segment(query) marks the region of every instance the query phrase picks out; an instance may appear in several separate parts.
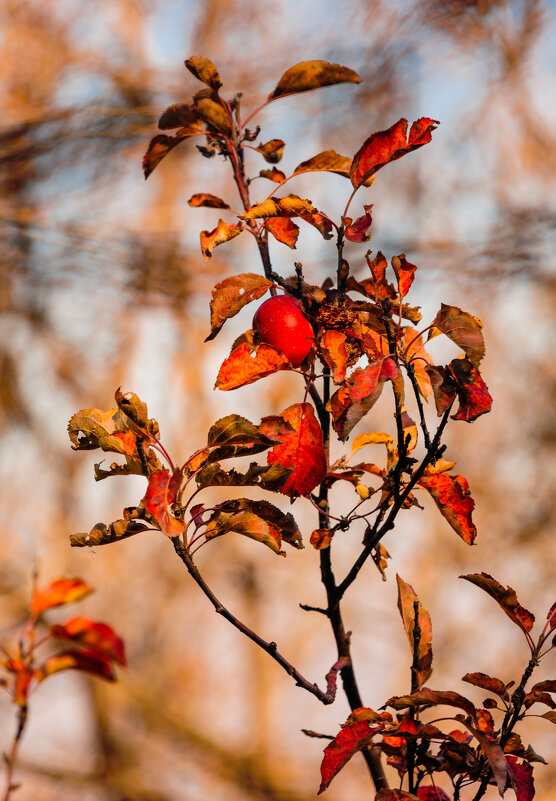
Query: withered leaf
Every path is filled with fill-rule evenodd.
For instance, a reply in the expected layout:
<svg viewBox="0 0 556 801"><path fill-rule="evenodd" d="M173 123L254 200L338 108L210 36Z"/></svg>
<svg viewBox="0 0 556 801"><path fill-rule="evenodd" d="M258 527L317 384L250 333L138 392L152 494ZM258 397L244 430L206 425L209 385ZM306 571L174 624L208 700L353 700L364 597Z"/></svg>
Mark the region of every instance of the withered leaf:
<svg viewBox="0 0 556 801"><path fill-rule="evenodd" d="M282 369L291 369L291 365L287 357L271 346L262 344L251 354L248 343L243 343L232 351L230 355L221 365L216 381L215 388L225 391L231 390L246 385Z"/></svg>
<svg viewBox="0 0 556 801"><path fill-rule="evenodd" d="M186 68L198 79L216 92L219 90L222 85L219 74L214 64L208 58L193 56L185 61Z"/></svg>
<svg viewBox="0 0 556 801"><path fill-rule="evenodd" d="M274 440L265 435L258 427L242 416L235 414L231 414L215 422L209 431L207 443L210 450L210 456L207 456L206 463L215 462L228 458L244 455L253 455L261 452L274 445Z"/></svg>
<svg viewBox="0 0 556 801"><path fill-rule="evenodd" d="M154 170L167 154L183 141L200 133L201 129L200 125L196 125L192 124L182 128L173 136L161 134L157 135L151 139L147 150L143 158L142 164L145 180L149 177ZM164 114L160 121L164 121Z"/></svg>
<svg viewBox="0 0 556 801"><path fill-rule="evenodd" d="M470 545L474 543L477 533L476 528L472 520L472 514L475 504L470 492L467 480L461 475L452 476L445 473L425 475L417 482L429 492L435 501L441 513L460 537Z"/></svg>
<svg viewBox="0 0 556 801"><path fill-rule="evenodd" d="M218 95L213 89L208 88L202 90L195 94L194 99L194 109L200 118L204 120L210 128L226 137L230 138L233 134L232 121L229 113L223 104Z"/></svg>
<svg viewBox="0 0 556 801"><path fill-rule="evenodd" d="M432 672L432 626L430 614L423 607L412 586L403 581L400 576L396 575L398 590L398 605L413 657L415 641L414 637L415 625L415 614L414 603L418 602L418 625L421 632L419 640L417 666L419 686L428 680Z"/></svg>
<svg viewBox="0 0 556 801"><path fill-rule="evenodd" d="M262 170L259 172L259 176L267 179L279 184L286 180L286 174L274 167L271 170L267 169Z"/></svg>
<svg viewBox="0 0 556 801"><path fill-rule="evenodd" d="M263 276L253 273L245 273L229 277L216 284L212 292L212 298L210 303L211 319L211 332L205 341L212 340L218 333L226 320L236 315L247 304L263 296L273 284Z"/></svg>
<svg viewBox="0 0 556 801"><path fill-rule="evenodd" d="M345 227L344 232L345 237L350 241L358 243L367 242L370 238L370 233L367 233L372 223L372 216L371 211L373 207L372 205L364 205L364 214L353 222L352 223L351 218L344 218Z"/></svg>
<svg viewBox="0 0 556 801"><path fill-rule="evenodd" d="M350 178L351 159L341 155L332 150L326 150L307 160L299 164L295 169L293 174L314 171L325 171L334 173Z"/></svg>
<svg viewBox="0 0 556 801"><path fill-rule="evenodd" d="M344 82L361 83L361 77L352 69L322 60L313 60L301 62L291 67L283 74L274 90L268 97L269 102L282 97Z"/></svg>
<svg viewBox="0 0 556 801"><path fill-rule="evenodd" d="M276 463L292 471L280 492L293 498L299 495L306 495L322 482L326 474L327 468L321 427L310 404L306 403L296 403L286 409L279 416L263 418L259 430L277 442L267 456L269 464ZM284 432L283 421L293 428L291 432Z"/></svg>
<svg viewBox="0 0 556 801"><path fill-rule="evenodd" d="M269 198L261 203L251 206L241 217L246 220L261 218L265 219L271 217L294 217L315 212L317 212L310 201L293 195L289 195L282 198Z"/></svg>
<svg viewBox="0 0 556 801"><path fill-rule="evenodd" d="M230 207L225 201L218 197L209 193L198 193L191 196L187 202L190 207L203 207L214 208L229 209Z"/></svg>
<svg viewBox="0 0 556 801"><path fill-rule="evenodd" d="M491 677L486 674L479 672L474 673L468 673L463 676L462 680L495 694L505 700L508 699L507 685L501 680L499 678Z"/></svg>
<svg viewBox="0 0 556 801"><path fill-rule="evenodd" d="M115 394L115 399L119 409L122 413L126 415L132 429L146 438L156 442L160 439L158 422L153 418L148 417L147 405L133 392L123 393L118 389Z"/></svg>
<svg viewBox="0 0 556 801"><path fill-rule="evenodd" d="M424 688L412 694L401 696L396 696L389 699L384 706L390 706L397 710L409 708L417 708L440 705L446 705L462 709L475 720L476 718L476 708L470 700L455 692L451 691L435 691L428 688Z"/></svg>
<svg viewBox="0 0 556 801"><path fill-rule="evenodd" d="M310 539L310 544L317 550L321 550L329 547L333 536L330 529L317 529L312 532Z"/></svg>
<svg viewBox="0 0 556 801"><path fill-rule="evenodd" d="M34 616L37 616L48 609L75 602L80 600L93 591L93 587L91 585L79 578L68 579L62 578L53 581L42 587L35 587L33 593L31 604L31 611Z"/></svg>
<svg viewBox="0 0 556 801"><path fill-rule="evenodd" d="M485 353L485 347L481 321L476 317L456 307L442 303L440 309L432 323L432 327L429 333L429 339L440 331L447 336L456 344L464 350L469 360L477 369Z"/></svg>
<svg viewBox="0 0 556 801"><path fill-rule="evenodd" d="M226 223L220 218L216 228L211 231L202 231L200 234L200 243L205 262L212 257L212 252L215 247L229 241L237 236L242 232L243 228L242 223Z"/></svg>
<svg viewBox="0 0 556 801"><path fill-rule="evenodd" d="M358 152L354 156L351 169L351 177L352 183L355 188L359 187L371 176L388 163L399 158L431 141L432 132L439 123L429 118L421 118L413 123L408 136L407 131L408 121L402 118L387 130L374 133L366 140Z"/></svg>
<svg viewBox="0 0 556 801"><path fill-rule="evenodd" d="M493 400L484 381L478 371L467 357L459 357L450 362L449 370L456 386L459 403L458 409L451 419L472 422L481 415L490 412Z"/></svg>
<svg viewBox="0 0 556 801"><path fill-rule="evenodd" d="M510 586L505 587L490 575L483 572L478 574L470 574L459 576L462 578L474 584L479 587L496 600L507 616L527 634L532 629L535 619L533 614L528 610L519 604L516 593Z"/></svg>
<svg viewBox="0 0 556 801"><path fill-rule="evenodd" d="M276 554L285 555L281 548L282 541L287 542L294 547L299 548L303 547L300 532L291 513L285 514L275 506L265 501L255 501L248 499L234 499L218 505L208 521L205 533L205 539L211 539L233 531L256 540L270 547Z"/></svg>
<svg viewBox="0 0 556 801"><path fill-rule="evenodd" d="M535 794L535 790L532 766L525 761L519 763L516 757L507 756L507 764L508 774L513 788L516 794L516 801L533 801Z"/></svg>
<svg viewBox="0 0 556 801"><path fill-rule="evenodd" d="M266 162L273 164L278 163L282 158L285 142L280 139L272 139L265 143L258 145L255 149L263 155Z"/></svg>
<svg viewBox="0 0 556 801"><path fill-rule="evenodd" d="M270 491L280 492L292 471L278 464L262 465L251 463L246 473L241 473L233 469L229 471L223 470L218 462L209 464L202 468L195 478L198 486L204 488L210 486L257 486Z"/></svg>
<svg viewBox="0 0 556 801"><path fill-rule="evenodd" d="M198 115L190 105L182 103L177 103L167 108L163 113L159 120L158 126L160 130L169 130L177 128L191 128L195 126L200 130L200 121Z"/></svg>
<svg viewBox="0 0 556 801"><path fill-rule="evenodd" d="M295 249L299 233L299 226L296 225L290 217L271 217L265 220L264 227L273 235L275 239L293 249Z"/></svg>
<svg viewBox="0 0 556 801"><path fill-rule="evenodd" d="M114 521L107 526L103 523L99 523L94 526L88 534L82 533L70 535L70 545L73 547L93 547L116 542L135 535L148 529L147 525L132 519L122 519Z"/></svg>

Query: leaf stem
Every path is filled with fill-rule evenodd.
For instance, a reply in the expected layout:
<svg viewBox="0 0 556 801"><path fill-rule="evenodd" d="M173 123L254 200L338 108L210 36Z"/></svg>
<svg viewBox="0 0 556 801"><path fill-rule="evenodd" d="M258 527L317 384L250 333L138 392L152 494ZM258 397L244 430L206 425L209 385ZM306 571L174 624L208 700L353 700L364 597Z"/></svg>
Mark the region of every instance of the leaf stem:
<svg viewBox="0 0 556 801"><path fill-rule="evenodd" d="M27 705L19 706L16 733L9 754L5 756L7 770L6 777L5 791L1 801L8 801L10 797L12 789L14 789L12 782L14 769L17 758L19 745L24 731L27 720Z"/></svg>

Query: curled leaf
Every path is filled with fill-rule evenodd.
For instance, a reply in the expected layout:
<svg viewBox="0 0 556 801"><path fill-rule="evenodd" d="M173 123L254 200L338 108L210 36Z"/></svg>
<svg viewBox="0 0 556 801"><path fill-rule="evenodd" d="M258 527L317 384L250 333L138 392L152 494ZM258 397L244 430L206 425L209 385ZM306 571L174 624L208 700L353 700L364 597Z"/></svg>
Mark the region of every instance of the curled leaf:
<svg viewBox="0 0 556 801"><path fill-rule="evenodd" d="M533 614L519 604L516 593L510 586L505 587L490 575L484 572L477 574L470 574L459 576L462 578L474 584L479 587L496 600L507 616L527 634L532 629L535 619Z"/></svg>
<svg viewBox="0 0 556 801"><path fill-rule="evenodd" d="M109 625L83 617L73 617L62 625L53 625L50 629L50 635L56 638L70 640L85 646L113 661L125 666L126 662L124 642Z"/></svg>
<svg viewBox="0 0 556 801"><path fill-rule="evenodd" d="M219 74L215 66L208 58L193 56L185 61L185 66L195 77L212 89L217 92L222 85Z"/></svg>
<svg viewBox="0 0 556 801"><path fill-rule="evenodd" d="M351 218L344 218L345 225L344 236L350 241L360 243L367 242L370 238L371 234L367 232L372 223L372 216L371 212L373 205L364 205L364 214L353 222L352 223Z"/></svg>
<svg viewBox="0 0 556 801"><path fill-rule="evenodd" d="M266 162L273 164L278 163L282 158L285 142L280 139L273 139L265 143L258 145L255 149L263 155Z"/></svg>
<svg viewBox="0 0 556 801"><path fill-rule="evenodd" d="M469 544L473 544L477 534L476 528L472 520L472 514L475 504L470 492L467 480L461 475L452 476L445 473L422 476L419 482L431 495L435 501L441 513L460 537Z"/></svg>
<svg viewBox="0 0 556 801"><path fill-rule="evenodd" d="M61 671L72 669L88 673L94 676L110 681L114 681L116 677L109 659L100 654L93 651L77 650L68 650L48 658L46 662L37 668L35 672L35 677L39 682L52 675Z"/></svg>
<svg viewBox="0 0 556 801"><path fill-rule="evenodd" d="M310 201L293 195L289 195L282 198L269 198L261 203L253 205L242 215L242 219L248 220L260 218L265 219L271 217L294 217L315 212L317 212Z"/></svg>
<svg viewBox="0 0 556 801"><path fill-rule="evenodd" d="M255 501L248 499L235 499L218 505L208 521L204 536L208 540L230 532L235 532L256 540L266 545L279 555L285 555L281 548L282 541L286 541L294 547L303 548L301 535L292 515L284 513L273 505L265 501Z"/></svg>
<svg viewBox="0 0 556 801"><path fill-rule="evenodd" d="M485 347L481 321L476 317L456 307L442 303L440 309L432 323L433 327L429 333L429 339L440 331L450 338L453 342L464 350L469 361L477 368L485 353ZM434 329L439 329L435 333Z"/></svg>
<svg viewBox="0 0 556 801"><path fill-rule="evenodd" d="M398 287L398 291L401 298L406 296L413 282L417 267L406 260L405 253L392 258L392 266L396 276Z"/></svg>
<svg viewBox="0 0 556 801"><path fill-rule="evenodd" d="M240 234L243 229L242 224L226 223L220 218L216 228L211 231L201 231L200 238L201 248L205 261L211 258L213 249L217 246L231 240Z"/></svg>
<svg viewBox="0 0 556 801"><path fill-rule="evenodd" d="M170 136L162 134L157 135L151 139L147 150L143 158L142 165L145 178L146 180L153 171L168 153L172 150L184 140L201 132L200 126L193 125L180 129L174 136Z"/></svg>
<svg viewBox="0 0 556 801"><path fill-rule="evenodd" d="M217 93L212 89L208 88L200 91L194 96L194 109L200 118L206 122L208 126L218 133L226 137L231 138L233 134L232 122L228 111L220 99Z"/></svg>
<svg viewBox="0 0 556 801"><path fill-rule="evenodd" d="M229 209L230 207L225 201L218 197L209 193L198 193L191 196L187 202L190 207L203 207L214 208Z"/></svg>
<svg viewBox="0 0 556 801"><path fill-rule="evenodd" d="M144 531L148 529L148 525L133 519L122 519L111 522L108 527L104 523L99 523L94 526L89 533L81 533L70 536L70 545L73 547L94 547L119 541Z"/></svg>
<svg viewBox="0 0 556 801"><path fill-rule="evenodd" d="M321 338L320 343L322 352L322 356L330 369L334 384L340 384L345 380L346 376L347 363L349 355L346 345L347 337L344 333L338 330L331 329L325 331Z"/></svg>
<svg viewBox="0 0 556 801"><path fill-rule="evenodd" d="M417 618L420 631L417 659L417 673L420 686L427 681L432 672L432 626L430 614L423 607L411 585L402 580L400 576L396 575L398 590L398 606L414 660L415 656L414 650L415 642L415 609L414 604L418 603L418 613Z"/></svg>

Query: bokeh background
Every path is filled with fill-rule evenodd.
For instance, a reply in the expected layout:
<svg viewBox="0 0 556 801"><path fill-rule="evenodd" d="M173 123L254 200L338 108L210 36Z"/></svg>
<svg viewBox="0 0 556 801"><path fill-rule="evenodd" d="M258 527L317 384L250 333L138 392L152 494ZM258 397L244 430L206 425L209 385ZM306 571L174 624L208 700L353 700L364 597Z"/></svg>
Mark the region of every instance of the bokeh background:
<svg viewBox="0 0 556 801"><path fill-rule="evenodd" d="M69 549L68 535L117 518L143 496L145 479L121 477L95 484L91 468L98 455L71 452L65 430L69 417L81 407L111 408L116 387L137 392L149 405L169 450L184 457L203 444L213 420L235 410L256 421L300 399L299 378L279 375L230 394L213 392L214 374L235 337L250 326L252 307L227 324L216 341L206 344L210 290L224 275L259 269L254 241L244 236L217 250L210 264L202 263L198 231L215 227L218 213L186 206L191 193L205 191L236 201L234 188L222 159L204 160L191 142L179 146L144 183L140 161L163 108L188 99L200 86L182 65L186 56L206 55L216 63L229 96L241 89L244 109L258 106L289 65L317 57L351 66L363 77L362 85L333 87L276 102L260 115L263 141L277 137L287 141L282 167L287 171L321 150L332 148L351 157L369 134L405 117L429 116L442 121L430 145L382 171L363 200L374 203L372 249L405 254L420 267L412 295L429 321L443 300L482 318L488 347L483 373L496 402L490 415L448 427L448 455L469 480L477 506L478 545L462 543L426 497L423 510L407 511L385 543L392 556L387 582L368 564L346 598L345 613L364 702L375 708L409 686L409 652L396 607L395 571L413 585L433 617L435 669L430 685L483 697L459 679L467 670L518 679L528 659L523 638L492 601L457 575L484 570L517 590L521 602L543 618L555 595L555 450L556 163L556 23L553 3L536 0L265 0L4 0L0 14L0 183L0 639L9 644L25 616L34 568L43 580L79 574L98 588L77 612L111 622L126 639L130 666L115 686L70 674L53 677L34 695L18 773L20 801L78 798L82 801L306 801L316 794L323 741L305 738L301 727L334 734L349 712L342 696L329 708L294 686L280 668L213 613L162 536L147 534L90 552ZM297 605L322 602L317 553L310 546L281 560L252 541L230 535L205 547L198 563L219 596L247 623L287 654L303 672L320 683L335 657L326 621ZM295 252L271 242L274 265L287 276L297 259L316 283L334 271L335 249L306 225ZM553 725L533 718L523 735L552 765L537 770L538 799L556 799L556 738ZM293 190L334 214L344 206L349 184L333 174L301 176ZM371 794L363 762L355 758L326 792L331 801L368 799ZM339 575L359 551L360 530L334 541ZM391 430L393 421L386 397L356 430ZM9 747L15 717L6 697L0 703L0 748ZM314 510L302 498L292 507L307 540L316 524ZM363 247L351 246L348 255L355 271L364 276ZM252 199L263 199L270 187L262 179L252 185ZM554 659L550 655L538 678L554 678ZM267 165L254 152L248 166L254 174ZM334 503L347 502L338 489Z"/></svg>

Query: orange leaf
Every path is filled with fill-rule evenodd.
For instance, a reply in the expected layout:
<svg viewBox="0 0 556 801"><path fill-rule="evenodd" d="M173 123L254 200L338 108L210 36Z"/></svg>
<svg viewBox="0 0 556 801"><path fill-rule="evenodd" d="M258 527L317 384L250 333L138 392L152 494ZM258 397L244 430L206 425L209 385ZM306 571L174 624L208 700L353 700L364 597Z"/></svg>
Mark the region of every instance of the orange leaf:
<svg viewBox="0 0 556 801"><path fill-rule="evenodd" d="M387 266L387 262L383 254L379 251L373 260L370 259L371 250L364 254L373 278L357 282L350 276L350 288L360 292L370 299L377 301L383 300L387 298L394 299L396 296L396 291L392 284L386 281L385 277L385 273Z"/></svg>
<svg viewBox="0 0 556 801"><path fill-rule="evenodd" d="M259 172L259 176L265 178L274 182L280 184L286 179L286 174L274 167L271 170L267 169L262 170Z"/></svg>
<svg viewBox="0 0 556 801"><path fill-rule="evenodd" d="M172 538L181 535L185 529L184 521L174 516L169 510L176 502L182 478L181 470L176 470L171 476L165 468L151 474L148 479L148 488L142 501L143 505L152 516L163 533Z"/></svg>
<svg viewBox="0 0 556 801"><path fill-rule="evenodd" d="M421 632L418 650L417 672L420 686L429 678L432 672L432 624L429 612L423 608L412 586L403 581L400 576L396 575L398 587L398 606L410 646L412 654L414 653L414 644L415 614L414 603L418 602L418 622Z"/></svg>
<svg viewBox="0 0 556 801"><path fill-rule="evenodd" d="M282 76L274 90L268 97L268 102L293 94L299 93L326 86L345 82L360 83L361 79L357 73L349 68L322 60L313 60L301 62L288 69Z"/></svg>
<svg viewBox="0 0 556 801"><path fill-rule="evenodd" d="M331 371L333 380L335 384L340 384L344 381L346 376L347 362L349 354L346 345L347 336L340 331L331 329L325 331L321 338L321 342L322 354Z"/></svg>
<svg viewBox="0 0 556 801"><path fill-rule="evenodd" d="M280 492L293 497L300 495L306 495L322 482L326 474L326 458L324 450L322 431L311 405L307 403L297 403L287 408L280 416L262 419L259 429L263 434L276 439L277 443L267 456L268 464L276 463L293 470ZM286 433L281 432L275 433L280 421L288 423L293 430Z"/></svg>
<svg viewBox="0 0 556 801"><path fill-rule="evenodd" d="M359 187L371 176L375 174L380 168L431 141L432 132L439 123L429 118L421 118L413 123L408 137L407 134L408 120L402 118L387 130L374 133L368 138L354 157L351 170L351 179L354 187Z"/></svg>
<svg viewBox="0 0 556 801"><path fill-rule="evenodd" d="M203 207L214 208L229 209L230 207L225 201L218 197L209 193L198 193L191 196L187 202L190 207Z"/></svg>
<svg viewBox="0 0 556 801"><path fill-rule="evenodd" d="M427 489L434 499L441 513L460 537L469 544L473 544L477 533L476 528L472 520L472 514L475 504L470 492L467 480L461 475L452 476L445 473L423 476L419 481L420 485Z"/></svg>
<svg viewBox="0 0 556 801"><path fill-rule="evenodd" d="M392 258L392 264L396 277L398 285L398 291L401 298L406 296L413 282L417 267L407 261L404 254Z"/></svg>
<svg viewBox="0 0 556 801"><path fill-rule="evenodd" d="M316 212L310 200L300 198L294 195L289 195L281 198L268 198L261 203L253 205L242 215L242 219L248 220L260 218L265 219L271 217L293 217Z"/></svg>
<svg viewBox="0 0 556 801"><path fill-rule="evenodd" d="M206 88L196 93L193 99L195 112L216 132L222 134L226 137L231 137L233 133L232 123L230 119L229 113L222 103L217 93L212 88Z"/></svg>
<svg viewBox="0 0 556 801"><path fill-rule="evenodd" d="M68 620L62 625L53 625L50 629L51 636L60 639L65 639L75 641L101 654L107 658L126 667L125 647L123 641L108 624L91 620L84 617L75 617Z"/></svg>
<svg viewBox="0 0 556 801"><path fill-rule="evenodd" d="M286 555L281 549L282 540L296 548L303 548L300 532L294 519L291 514L285 514L275 506L266 501L254 501L250 499L241 498L228 501L218 505L209 520L205 532L205 536L207 540L217 537L230 532L236 532L260 542L264 544L279 555Z"/></svg>
<svg viewBox="0 0 556 801"><path fill-rule="evenodd" d="M311 158L299 164L295 169L293 174L297 174L310 171L326 171L338 174L348 178L350 177L351 159L341 155L332 150L328 150L322 152Z"/></svg>
<svg viewBox="0 0 556 801"><path fill-rule="evenodd" d="M226 320L236 315L247 304L263 296L268 289L273 285L271 281L260 275L252 273L244 273L239 275L228 277L214 286L210 305L211 315L211 332L205 341L213 340Z"/></svg>
<svg viewBox="0 0 556 801"><path fill-rule="evenodd" d="M79 578L69 579L60 578L41 588L35 588L31 603L31 611L34 616L41 614L45 610L62 605L68 604L80 600L94 590L90 585Z"/></svg>
<svg viewBox="0 0 556 801"><path fill-rule="evenodd" d="M258 145L255 149L263 155L266 162L273 164L278 163L282 158L285 142L280 139L273 139L265 143Z"/></svg>
<svg viewBox="0 0 556 801"><path fill-rule="evenodd" d="M330 529L318 529L313 531L310 538L310 542L313 547L317 550L321 550L329 547L332 537Z"/></svg>
<svg viewBox="0 0 556 801"><path fill-rule="evenodd" d="M35 672L35 676L38 681L42 681L49 676L64 670L73 669L86 672L109 681L114 681L116 677L110 661L106 657L92 651L68 650L51 657L42 665L37 668Z"/></svg>
<svg viewBox="0 0 556 801"><path fill-rule="evenodd" d="M432 364L432 360L430 356L424 348L421 335L415 329L410 326L403 327L403 338L401 342L406 362L411 362L420 394L426 399L432 394L433 390L431 382L431 378L427 372L427 366Z"/></svg>
<svg viewBox="0 0 556 801"><path fill-rule="evenodd" d="M299 227L288 217L271 217L266 220L264 226L278 241L285 244L292 249L296 249L295 248L299 233Z"/></svg>
<svg viewBox="0 0 556 801"><path fill-rule="evenodd" d="M224 223L223 219L219 219L217 227L211 231L201 231L200 238L201 248L205 261L211 258L213 249L217 246L226 242L238 236L243 230L242 224Z"/></svg>
<svg viewBox="0 0 556 801"><path fill-rule="evenodd" d="M291 369L291 364L285 356L273 347L262 344L251 354L248 343L243 343L232 351L230 355L221 365L216 381L215 388L225 391L231 390L253 382L261 378L283 369Z"/></svg>

